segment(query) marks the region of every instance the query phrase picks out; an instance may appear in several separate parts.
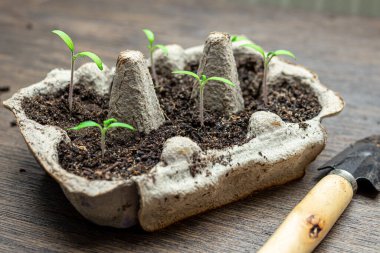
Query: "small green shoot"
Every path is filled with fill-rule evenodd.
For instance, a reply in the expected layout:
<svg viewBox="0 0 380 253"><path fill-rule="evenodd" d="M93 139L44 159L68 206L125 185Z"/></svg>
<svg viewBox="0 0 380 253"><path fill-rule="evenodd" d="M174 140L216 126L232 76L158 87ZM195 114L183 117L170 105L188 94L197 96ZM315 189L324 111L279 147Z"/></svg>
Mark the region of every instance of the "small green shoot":
<svg viewBox="0 0 380 253"><path fill-rule="evenodd" d="M268 101L268 93L267 80L267 76L269 65L269 64L274 57L282 55L284 56L288 56L293 58L296 59L295 55L291 52L287 50L281 50L271 51L267 53L266 54L262 47L256 44L250 43L246 43L248 44L242 44L241 46L254 49L262 55L264 62L264 72L263 81L261 87L261 94L264 104L267 105Z"/></svg>
<svg viewBox="0 0 380 253"><path fill-rule="evenodd" d="M206 85L209 81L215 81L223 83L228 85L232 87L237 87L234 83L227 79L220 77L210 77L208 78L204 75L199 76L195 73L190 71L186 71L178 70L171 73L176 74L181 74L190 76L197 80L197 81L199 85L199 117L202 128L204 125L204 89Z"/></svg>
<svg viewBox="0 0 380 253"><path fill-rule="evenodd" d="M71 52L71 75L69 87L69 108L70 112L72 111L73 97L73 86L74 66L75 60L79 58L80 57L88 57L96 63L97 67L101 70L103 70L103 64L101 59L95 54L91 52L86 51L84 52L80 52L75 54L75 49L74 44L71 38L65 32L58 30L53 30L52 32L61 38L67 46Z"/></svg>
<svg viewBox="0 0 380 253"><path fill-rule="evenodd" d="M118 122L115 118L111 118L103 121L103 127L99 124L93 121L86 121L81 123L74 127L67 129L70 130L80 130L84 128L93 127L97 127L100 129L101 135L101 151L102 159L104 158L105 150L106 135L107 131L111 128L125 128L132 131L135 131L135 128L129 124Z"/></svg>
<svg viewBox="0 0 380 253"><path fill-rule="evenodd" d="M231 41L232 43L236 42L245 41L250 42L250 41L247 37L239 35L232 35L231 37Z"/></svg>
<svg viewBox="0 0 380 253"><path fill-rule="evenodd" d="M155 39L155 35L154 34L151 30L147 29L143 29L143 31L145 34L149 42L149 45L147 46L149 50L151 66L152 73L154 81L156 86L158 85L158 80L154 62L153 54L155 50L160 49L162 50L165 55L168 55L168 51L167 47L161 44L154 44Z"/></svg>

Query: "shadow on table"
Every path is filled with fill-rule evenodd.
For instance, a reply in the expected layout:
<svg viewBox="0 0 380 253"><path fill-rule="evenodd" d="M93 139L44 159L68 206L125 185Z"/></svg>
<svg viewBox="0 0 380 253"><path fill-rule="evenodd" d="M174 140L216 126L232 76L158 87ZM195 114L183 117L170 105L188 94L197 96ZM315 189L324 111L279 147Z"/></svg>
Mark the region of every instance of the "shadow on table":
<svg viewBox="0 0 380 253"><path fill-rule="evenodd" d="M36 200L41 203L35 212L40 216L43 223L56 233L60 234L59 243L64 243L73 248L99 251L102 250L110 251L118 249L152 249L173 250L189 246L196 243L201 250L211 246L205 243L202 247L203 240L207 240L214 237L219 237L216 241L223 240L218 233L222 230L234 230L246 235L259 233L264 237L253 237L253 242L246 242L245 247L251 248L253 243L262 243L270 234L277 224L267 224L264 218L279 217L279 223L284 215L285 216L289 207L283 206L284 210L281 214L276 213L271 210L273 198L282 198L279 193L278 188L273 188L259 193L240 201L234 203L185 220L176 223L166 228L159 231L150 233L143 231L141 227L137 225L127 229L120 229L98 226L88 221L79 214L66 198L59 186L52 178L45 174L40 181L40 191ZM236 234L236 238L230 238L230 240L240 240L241 235ZM264 212L255 210L262 208L266 210Z"/></svg>

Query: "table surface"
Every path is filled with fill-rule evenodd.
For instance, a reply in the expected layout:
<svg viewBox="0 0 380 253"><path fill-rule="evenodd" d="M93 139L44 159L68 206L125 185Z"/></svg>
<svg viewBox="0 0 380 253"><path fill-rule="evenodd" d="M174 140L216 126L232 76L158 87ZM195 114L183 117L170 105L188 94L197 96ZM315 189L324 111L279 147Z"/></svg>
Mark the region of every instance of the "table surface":
<svg viewBox="0 0 380 253"><path fill-rule="evenodd" d="M109 252L128 251L151 252L163 251L190 252L249 252L257 250L268 238L292 209L305 195L315 183L318 175L317 168L355 140L380 132L380 19L325 15L297 10L283 10L268 6L254 6L245 1L184 1L164 0L160 1L86 0L82 1L14 0L2 0L0 4L0 85L10 85L11 91L0 96L4 100L19 89L43 79L47 72L56 67L69 68L68 51L59 40L49 32L55 28L63 29L71 35L79 48L93 51L100 55L108 66L114 65L119 52L126 49L138 49L146 53L146 41L141 29L149 28L157 33L157 41L167 44L177 43L187 47L203 43L209 32L217 30L238 34L245 34L268 49L285 48L295 52L299 63L315 71L327 86L340 93L346 102L345 110L338 116L324 120L323 124L329 135L325 149L307 169L305 177L297 181L255 194L245 199L177 223L158 232L148 233L137 227L129 229L116 229L97 226L85 220L66 199L57 183L50 178L36 162L29 151L17 127L9 127L14 115L0 107L0 252ZM378 196L355 195L351 204L315 252L380 252L380 202Z"/></svg>

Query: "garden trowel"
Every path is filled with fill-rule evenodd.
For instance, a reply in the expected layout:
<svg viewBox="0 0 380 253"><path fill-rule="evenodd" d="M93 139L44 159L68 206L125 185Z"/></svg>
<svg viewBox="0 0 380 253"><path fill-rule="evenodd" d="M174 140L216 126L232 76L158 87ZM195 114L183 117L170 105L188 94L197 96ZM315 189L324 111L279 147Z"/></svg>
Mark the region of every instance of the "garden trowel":
<svg viewBox="0 0 380 253"><path fill-rule="evenodd" d="M299 204L295 207L282 224L259 251L260 253L267 252L289 252L293 253L302 252L312 252L326 235L351 201L354 193L356 192L359 186L361 192L369 191L371 190L376 193L380 191L380 136L374 136L358 141L343 151L319 169L327 169L331 170L328 175L322 178Z"/></svg>

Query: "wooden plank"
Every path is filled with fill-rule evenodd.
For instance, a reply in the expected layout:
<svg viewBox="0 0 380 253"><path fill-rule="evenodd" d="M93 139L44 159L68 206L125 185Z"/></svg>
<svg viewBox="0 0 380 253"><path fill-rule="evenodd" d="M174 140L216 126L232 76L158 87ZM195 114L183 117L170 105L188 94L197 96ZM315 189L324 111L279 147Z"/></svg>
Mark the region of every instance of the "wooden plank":
<svg viewBox="0 0 380 253"><path fill-rule="evenodd" d="M8 126L13 119L12 114L0 107L0 252L117 252L121 251L154 252L244 252L257 250L316 182L317 168L353 141L380 132L380 77L378 73L380 66L379 34L380 20L340 16L327 16L300 11L284 11L269 7L255 6L242 1L202 1L198 0L180 1L169 0L157 1L88 0L74 1L9 0L0 2L0 61L1 85L10 85L11 92L0 95L3 100L17 90L42 79L50 69L57 67L68 67L68 51L50 32L53 28L60 28L72 35L78 48L91 50L100 55L108 66L114 66L119 51L130 48L146 52L146 40L140 29L149 28L156 32L158 41L164 43L178 43L186 47L203 43L208 33L215 30L247 35L269 49L284 48L292 50L298 57L298 62L316 71L324 83L341 94L346 99L346 108L339 116L323 121L329 135L326 148L309 168L303 179L256 194L246 199L180 222L158 232L148 234L137 227L123 230L101 227L91 224L81 217L66 199L59 187L37 164L28 150L17 128ZM376 252L380 250L379 197L371 198L357 194L349 207L316 252Z"/></svg>

